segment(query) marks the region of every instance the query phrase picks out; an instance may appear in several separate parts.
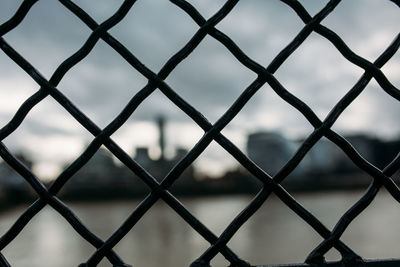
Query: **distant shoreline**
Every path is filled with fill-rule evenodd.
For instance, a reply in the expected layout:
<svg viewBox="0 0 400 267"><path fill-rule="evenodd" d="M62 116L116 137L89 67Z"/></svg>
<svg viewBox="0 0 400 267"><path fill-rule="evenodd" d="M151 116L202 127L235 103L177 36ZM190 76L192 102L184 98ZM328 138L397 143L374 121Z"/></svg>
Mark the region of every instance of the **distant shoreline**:
<svg viewBox="0 0 400 267"><path fill-rule="evenodd" d="M87 203L110 202L129 200L143 200L151 190L146 193L133 193L109 190L110 191L98 190L93 190L89 192L78 192L66 195L58 196L62 201L71 202L83 202ZM366 190L369 184L365 182L368 177L363 177L364 183L361 183L349 185L328 183L313 183L312 185L308 183L303 183L302 186L294 184L287 184L283 183L283 187L291 194L314 194L338 191L355 191ZM170 191L176 196L186 198L220 197L236 195L249 196L255 196L261 188L261 186L256 190L247 190L244 188L240 188L228 190L211 190L193 191L189 194L184 192L178 192ZM1 192L0 197L0 212L3 212L21 205L31 205L39 196L14 195L11 197Z"/></svg>

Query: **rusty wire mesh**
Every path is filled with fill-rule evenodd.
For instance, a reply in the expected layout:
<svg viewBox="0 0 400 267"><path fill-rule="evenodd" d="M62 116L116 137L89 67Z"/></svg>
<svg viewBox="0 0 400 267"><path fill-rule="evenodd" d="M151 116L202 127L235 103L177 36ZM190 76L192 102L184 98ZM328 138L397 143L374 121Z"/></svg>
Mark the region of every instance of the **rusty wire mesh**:
<svg viewBox="0 0 400 267"><path fill-rule="evenodd" d="M41 87L22 104L14 116L0 131L0 140L3 140L17 129L32 108L46 98L53 98L95 137L82 154L62 172L48 189L44 185L35 175L13 156L2 142L0 146L0 154L4 161L21 174L37 193L39 197L17 220L8 231L0 237L0 251L9 245L36 214L48 204L63 216L78 234L97 249L82 266L96 266L105 256L113 266L129 266L122 261L113 248L136 224L158 199L162 199L211 245L191 266L209 266L212 259L220 252L233 266L251 266L226 245L239 229L260 207L273 192L292 210L315 230L324 239L308 256L305 263L291 266L352 266L360 264L366 266L400 266L400 260L365 260L340 240L349 225L373 200L382 186L386 188L394 199L400 202L400 190L390 177L400 168L400 155L383 169L379 169L361 157L348 141L331 129L341 114L363 91L373 77L385 92L396 100L400 100L400 92L385 76L380 69L398 50L400 43L400 34L373 63L355 54L337 34L319 23L340 4L341 0L331 0L313 18L298 0L281 0L299 16L305 25L292 41L281 51L267 67L262 66L247 56L227 35L214 27L227 16L240 0L228 0L217 13L207 20L189 3L184 0L169 0L189 16L198 24L199 28L186 45L172 56L158 73L154 73L138 60L133 53L111 35L107 31L120 22L134 6L135 0L125 0L116 13L100 25L82 9L70 0L58 0L62 5L82 21L92 32L82 47L59 66L48 81L28 61L1 37L0 43L2 51L30 76ZM179 202L168 190L184 171L208 146L214 140L228 152L257 179L263 183L263 188L250 203L226 228L219 237L214 234ZM106 240L102 240L90 231L57 195L64 185L81 167L85 165L103 144L124 164L147 184L151 191L116 231ZM273 178L255 164L225 136L221 132L262 86L267 83L284 100L298 110L315 129L302 144L294 155ZM119 129L146 98L156 90L160 91L173 103L183 111L204 130L204 135L183 159L159 182L146 171L117 145L110 136ZM363 196L340 219L331 231L292 197L280 184L296 167L308 152L322 137L326 137L340 148L359 168L372 177L373 181ZM101 38L135 69L148 79L148 83L134 96L119 115L104 129L100 129L56 87L70 69L86 57ZM219 41L243 65L257 74L257 78L249 85L216 123L212 124L198 111L171 88L165 80L178 64L194 50L207 35ZM282 64L307 38L313 31L330 41L345 58L365 71L358 81L334 107L324 120L320 120L311 108L281 85L273 75ZM37 0L25 0L14 15L0 27L0 35L2 36L16 28L23 20ZM334 247L342 256L341 262L329 263L324 262L324 255ZM10 266L5 257L1 255L0 266ZM392 0L395 5L400 6L398 1Z"/></svg>

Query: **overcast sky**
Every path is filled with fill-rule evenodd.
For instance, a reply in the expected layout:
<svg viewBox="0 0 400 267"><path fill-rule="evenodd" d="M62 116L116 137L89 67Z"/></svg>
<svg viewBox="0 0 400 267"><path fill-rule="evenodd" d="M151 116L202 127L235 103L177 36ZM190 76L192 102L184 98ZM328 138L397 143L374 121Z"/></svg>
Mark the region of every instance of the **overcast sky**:
<svg viewBox="0 0 400 267"><path fill-rule="evenodd" d="M166 81L178 93L212 122L216 121L257 76L243 66L219 43L210 37L206 37L196 50L173 71ZM146 84L147 80L126 63L117 53L100 40L90 55L69 71L57 88L68 97L99 126L103 128L118 114L131 97ZM304 43L282 66L275 75L285 87L314 109L320 119L324 119L335 104L358 80L364 71L349 62L325 39L314 32ZM159 71L169 58L188 42L198 28L188 15L167 0L138 0L124 20L109 31L147 66L155 72ZM31 10L19 27L4 36L5 40L34 65L46 78L50 77L58 65L80 48L90 34L88 28L56 0L40 0ZM53 99L47 98L34 108L23 123L4 143L14 151L24 148L38 163L35 170L42 177L53 177L59 170L60 164L72 161L93 137L81 126ZM227 34L253 59L265 66L286 46L303 27L303 23L289 7L277 0L242 0L226 18L216 27ZM398 7L390 1L374 0L352 0L342 2L322 24L338 33L353 51L373 62L399 33L400 17ZM157 132L153 122L156 115L163 114L167 119L167 141L169 147L176 146L191 147L200 139L203 132L197 125L157 90L138 108L126 124L111 137L128 153L132 154L136 146L156 146ZM278 131L291 138L304 137L312 131L312 127L296 110L277 97L269 86L265 85L223 132L228 137L240 148L245 149L246 135L250 132L259 130ZM333 128L343 134L362 132L387 138L398 137L400 132L400 104L386 94L373 79L364 92L343 114ZM7 124L24 100L38 90L38 85L0 50L0 128ZM201 170L216 173L226 166L232 166L234 162L217 144L212 144L196 163ZM110 17L121 4L122 0L99 0L95 1L75 0L80 6L100 23ZM381 69L396 88L400 88L400 54L399 52ZM220 0L190 1L206 19L213 15L224 2ZM0 5L0 24L10 18L22 1L18 0L1 0ZM318 12L328 1L307 0L302 2L312 15Z"/></svg>

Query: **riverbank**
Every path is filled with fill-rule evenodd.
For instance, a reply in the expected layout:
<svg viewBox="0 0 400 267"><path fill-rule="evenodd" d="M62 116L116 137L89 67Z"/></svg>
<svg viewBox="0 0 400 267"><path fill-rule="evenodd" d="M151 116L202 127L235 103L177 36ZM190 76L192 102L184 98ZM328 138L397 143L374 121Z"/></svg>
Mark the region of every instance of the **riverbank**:
<svg viewBox="0 0 400 267"><path fill-rule="evenodd" d="M281 184L290 194L299 193L317 193L335 191L353 191L365 190L373 179L366 174L359 173L355 174L329 175L324 176L315 174L307 177L289 177ZM197 198L217 196L230 196L234 195L253 196L263 187L254 177L242 177L237 180L235 176L223 179L211 179L198 183L196 187L186 187L171 188L169 192L180 198ZM150 193L150 189L142 186L140 191L132 185L116 184L111 187L101 187L94 185L90 187L75 187L74 190L63 190L57 195L62 201L77 202L107 202L135 200L140 200ZM32 192L21 191L7 192L0 191L0 211L9 209L18 205L26 203L32 203L38 196ZM230 183L233 179L236 183Z"/></svg>

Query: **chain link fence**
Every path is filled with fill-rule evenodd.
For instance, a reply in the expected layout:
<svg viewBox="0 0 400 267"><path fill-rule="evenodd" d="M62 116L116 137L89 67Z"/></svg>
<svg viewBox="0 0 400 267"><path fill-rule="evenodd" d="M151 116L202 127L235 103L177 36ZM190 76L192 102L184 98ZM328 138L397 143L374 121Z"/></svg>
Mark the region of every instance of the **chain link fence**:
<svg viewBox="0 0 400 267"><path fill-rule="evenodd" d="M381 89L396 100L400 100L400 92L379 69L399 50L400 34L373 63L354 53L336 33L320 24L340 4L341 0L331 0L314 16L310 15L298 0L280 0L295 12L305 25L291 42L265 67L248 57L227 35L214 27L235 8L239 0L228 0L208 21L189 3L184 0L169 0L178 8L192 18L199 28L186 45L170 58L157 74L139 61L136 56L107 31L117 24L134 8L135 0L125 0L115 14L100 25L73 1L59 0L67 12L71 12L85 24L92 32L83 46L60 65L48 81L27 60L1 37L0 44L2 51L30 76L41 87L21 105L15 115L0 131L0 140L4 140L16 130L31 110L45 98L53 98L95 137L81 155L72 162L57 178L48 189L24 164L15 157L1 141L0 154L4 161L17 171L37 193L39 197L0 238L0 251L11 243L38 212L48 205L62 215L75 231L96 249L81 266L96 266L105 256L113 266L127 266L113 249L159 199L165 202L210 244L209 248L193 262L191 266L209 266L212 259L220 252L234 266L251 266L226 245L243 224L252 217L273 192L324 239L307 257L305 263L289 266L400 266L400 260L365 260L340 240L350 223L367 208L382 187L386 189L396 201L400 202L400 190L391 177L400 167L400 154L383 169L379 169L361 157L348 141L331 129L345 109L361 94L373 77ZM168 189L207 147L214 140L228 152L264 186L245 209L228 225L220 236L216 235L183 206ZM102 144L136 175L145 182L151 191L122 224L107 240L102 240L89 230L57 195L67 181L90 160ZM204 130L204 135L183 159L159 182L119 147L110 137L115 132L122 126L147 97L155 91L159 90L172 102ZM268 84L282 99L291 105L307 119L314 129L301 145L294 155L277 174L272 177L255 164L221 132L264 84ZM372 177L373 181L365 193L340 219L331 231L327 228L280 185L298 165L307 153L323 136L334 143L363 171ZM103 129L98 127L56 87L70 69L90 54L99 40L103 40L134 68L149 81L129 102L115 119ZM217 122L212 124L197 110L164 81L169 75L202 41L206 36L210 36L222 44L244 66L255 73L257 77L241 94ZM273 75L292 53L312 34L316 33L327 39L347 60L365 71L358 81L334 107L324 120L319 119L312 109L285 88ZM24 19L37 0L24 0L14 15L0 27L1 36L15 29ZM332 248L337 250L343 258L338 262L325 262L324 255ZM10 266L5 257L1 255L0 266ZM394 6L400 6L400 1L392 0Z"/></svg>

